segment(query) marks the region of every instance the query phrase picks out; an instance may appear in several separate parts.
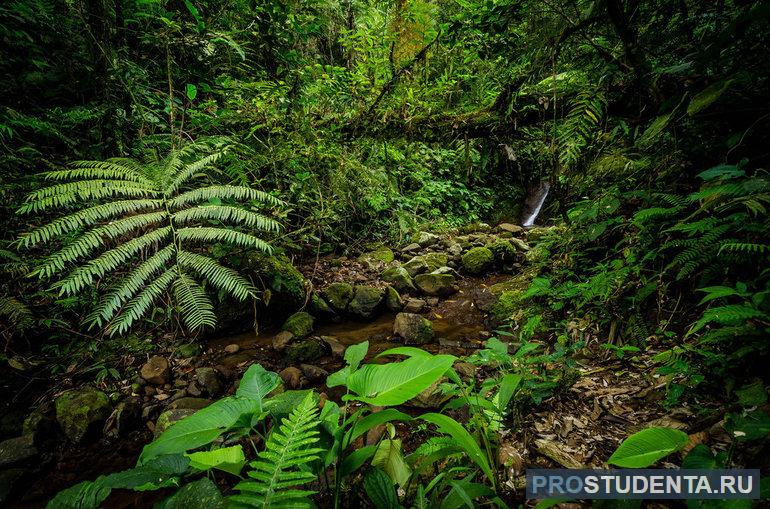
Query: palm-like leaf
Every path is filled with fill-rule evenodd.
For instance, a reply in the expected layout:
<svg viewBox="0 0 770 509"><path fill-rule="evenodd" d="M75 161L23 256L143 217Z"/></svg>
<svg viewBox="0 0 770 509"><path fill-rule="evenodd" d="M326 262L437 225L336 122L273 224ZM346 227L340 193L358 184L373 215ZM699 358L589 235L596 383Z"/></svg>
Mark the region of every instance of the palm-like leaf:
<svg viewBox="0 0 770 509"><path fill-rule="evenodd" d="M187 145L161 160L142 162L124 158L74 163L70 168L43 174L53 184L30 194L18 212L24 214L74 207L79 209L34 229L19 240L23 247L32 247L75 235L35 267L32 273L42 278L57 278L55 286L64 295L75 295L109 274L119 274L127 266L130 270L119 278L88 317L90 324L105 326L111 334L126 332L149 311L157 300L170 291L176 300L182 321L190 331L216 324L212 304L205 292L206 284L241 300L256 297L256 289L235 271L194 250L200 244L227 243L268 252L272 249L257 233L279 231L277 222L236 202L249 201L274 206L281 202L265 192L241 186L205 185L204 178L211 173L227 147L220 143L202 142Z"/></svg>

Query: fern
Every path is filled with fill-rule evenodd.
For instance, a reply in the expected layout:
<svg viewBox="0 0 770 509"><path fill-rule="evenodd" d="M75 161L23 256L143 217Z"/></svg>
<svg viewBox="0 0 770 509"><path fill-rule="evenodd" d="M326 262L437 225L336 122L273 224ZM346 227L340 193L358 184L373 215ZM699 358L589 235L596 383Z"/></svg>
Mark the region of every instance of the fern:
<svg viewBox="0 0 770 509"><path fill-rule="evenodd" d="M563 168L569 169L577 164L596 138L606 109L606 100L601 93L595 90L587 90L579 93L572 102L571 108L559 133L559 160Z"/></svg>
<svg viewBox="0 0 770 509"><path fill-rule="evenodd" d="M311 446L319 441L318 420L319 411L312 394L308 394L299 406L274 429L266 442L265 450L259 453L258 459L251 463L252 470L247 475L254 480L242 481L234 487L242 493L229 498L238 507L285 508L313 507L309 497L315 492L296 488L314 480L315 476L305 470L308 464L319 459L323 449Z"/></svg>
<svg viewBox="0 0 770 509"><path fill-rule="evenodd" d="M104 327L109 334L124 334L152 309L154 303L164 295L173 294L185 328L192 331L216 325L213 306L204 288L210 286L240 300L256 297L256 289L235 271L196 251L194 246L223 242L270 253L271 247L257 232L279 232L278 222L234 202L247 201L270 206L280 205L279 200L262 191L240 186L206 185L203 181L228 148L220 142L210 140L186 145L162 159L140 162L125 158L77 162L67 169L44 173L44 178L55 184L30 193L18 213L27 214L78 206L77 210L34 229L20 238L19 244L26 248L62 241L58 249L44 257L31 273L43 279L56 278L55 287L65 296L75 295L110 275L114 282L87 318L88 325Z"/></svg>

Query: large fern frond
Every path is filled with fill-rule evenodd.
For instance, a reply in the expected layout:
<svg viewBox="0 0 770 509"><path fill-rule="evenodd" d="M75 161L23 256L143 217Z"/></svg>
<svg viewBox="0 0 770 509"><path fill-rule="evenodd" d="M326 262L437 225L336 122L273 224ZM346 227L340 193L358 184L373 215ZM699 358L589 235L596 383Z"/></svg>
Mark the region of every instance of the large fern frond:
<svg viewBox="0 0 770 509"><path fill-rule="evenodd" d="M204 220L211 220L223 222L228 222L256 228L262 230L276 232L280 230L280 226L278 222L260 214L249 211L242 208L231 206L221 205L219 206L201 206L189 208L176 213L172 217L175 223L182 224Z"/></svg>
<svg viewBox="0 0 770 509"><path fill-rule="evenodd" d="M204 277L213 287L225 291L237 299L242 300L256 296L256 289L244 278L235 271L221 265L213 259L195 253L184 251L178 253L178 262L180 266L195 272Z"/></svg>
<svg viewBox="0 0 770 509"><path fill-rule="evenodd" d="M246 187L238 186L222 185L224 186L211 186L186 192L179 195L174 198L169 200L169 205L175 208L195 203L216 199L257 200L274 206L280 204L280 200L265 192Z"/></svg>
<svg viewBox="0 0 770 509"><path fill-rule="evenodd" d="M305 470L309 463L319 459L323 449L312 447L319 440L318 421L319 411L312 394L308 394L299 406L273 430L266 443L265 450L259 453L258 459L251 463L252 470L247 474L252 480L239 482L234 488L242 493L229 498L237 507L282 508L313 507L309 498L314 491L297 489L298 486L312 482L316 478L313 474Z"/></svg>
<svg viewBox="0 0 770 509"><path fill-rule="evenodd" d="M174 281L173 286L174 291L177 302L180 308L180 314L185 325L190 330L197 330L207 327L214 327L216 324L216 319L211 302L206 295L204 290L191 278L186 273L180 272Z"/></svg>
<svg viewBox="0 0 770 509"><path fill-rule="evenodd" d="M113 335L126 333L135 323L146 314L150 307L167 289L178 276L178 272L176 268L171 268L157 278L141 292L129 301L113 321L108 324L108 332Z"/></svg>

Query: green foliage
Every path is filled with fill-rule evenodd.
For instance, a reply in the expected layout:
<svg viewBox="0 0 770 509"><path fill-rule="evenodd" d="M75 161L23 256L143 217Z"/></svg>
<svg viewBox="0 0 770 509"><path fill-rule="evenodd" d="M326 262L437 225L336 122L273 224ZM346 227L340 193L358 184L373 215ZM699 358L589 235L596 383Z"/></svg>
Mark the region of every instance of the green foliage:
<svg viewBox="0 0 770 509"><path fill-rule="evenodd" d="M687 444L689 439L687 434L678 430L667 428L654 427L645 429L632 435L622 442L606 462L610 464L626 468L643 468L651 466L659 460L681 449Z"/></svg>
<svg viewBox="0 0 770 509"><path fill-rule="evenodd" d="M91 285L128 265L134 265L133 270L114 281L111 288L88 317L89 324L104 327L111 334L123 334L150 312L153 304L169 291L173 293L186 329L193 331L216 325L213 307L200 281L239 300L256 297L256 291L250 282L212 258L194 251L196 245L220 242L266 251L271 249L265 241L253 235L231 228L241 226L252 230L277 231L279 224L256 211L224 204L222 200L249 200L276 206L277 200L268 194L247 187L203 185L200 181L218 160L222 159L226 147L216 142L198 142L174 151L164 159L141 162L119 158L101 162L97 161L76 163L72 169L53 171L44 174L47 180L73 182L60 183L31 193L19 210L21 214L64 209L79 204L85 207L37 228L21 237L20 243L27 248L74 235L57 251L47 256L31 273L42 278L60 276L55 286L63 296L77 295ZM102 204L94 205L94 201L106 201Z"/></svg>

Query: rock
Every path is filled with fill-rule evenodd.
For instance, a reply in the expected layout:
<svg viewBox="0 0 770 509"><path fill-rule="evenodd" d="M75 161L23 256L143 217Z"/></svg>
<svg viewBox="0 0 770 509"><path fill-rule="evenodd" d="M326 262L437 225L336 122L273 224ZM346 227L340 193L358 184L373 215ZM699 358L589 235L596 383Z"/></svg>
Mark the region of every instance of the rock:
<svg viewBox="0 0 770 509"><path fill-rule="evenodd" d="M198 356L201 352L201 346L197 343L186 343L180 345L176 347L175 352L176 357L184 359Z"/></svg>
<svg viewBox="0 0 770 509"><path fill-rule="evenodd" d="M432 271L431 274L449 274L456 275L457 273L454 269L448 266L442 266L444 267L440 267L437 269Z"/></svg>
<svg viewBox="0 0 770 509"><path fill-rule="evenodd" d="M499 239L485 246L493 253L495 261L502 263L507 263L515 260L517 252L516 248L508 240Z"/></svg>
<svg viewBox="0 0 770 509"><path fill-rule="evenodd" d="M139 397L130 397L118 403L113 414L115 428L119 436L125 436L131 431L137 428L141 424L142 402Z"/></svg>
<svg viewBox="0 0 770 509"><path fill-rule="evenodd" d="M232 354L237 353L240 349L239 345L237 344L228 344L224 349L225 353Z"/></svg>
<svg viewBox="0 0 770 509"><path fill-rule="evenodd" d="M290 316L284 323L281 330L290 332L294 337L300 339L309 336L313 331L314 320L313 316L306 312L300 311Z"/></svg>
<svg viewBox="0 0 770 509"><path fill-rule="evenodd" d="M399 266L387 269L381 273L381 279L389 283L397 290L401 292L415 290L411 275L409 273L404 267Z"/></svg>
<svg viewBox="0 0 770 509"><path fill-rule="evenodd" d="M530 250L530 246L527 243L520 239L516 238L511 238L510 241L514 246L514 247L520 251L525 252Z"/></svg>
<svg viewBox="0 0 770 509"><path fill-rule="evenodd" d="M462 246L458 243L453 243L448 247L447 252L451 255L455 257L460 257L463 251L463 250Z"/></svg>
<svg viewBox="0 0 770 509"><path fill-rule="evenodd" d="M194 382L190 382L186 389L187 394L191 395L189 396L197 397L201 396L202 392L198 385L193 381Z"/></svg>
<svg viewBox="0 0 770 509"><path fill-rule="evenodd" d="M466 362L457 362L453 365L456 372L462 379L466 380L470 380L474 378L477 370L476 366L470 363Z"/></svg>
<svg viewBox="0 0 770 509"><path fill-rule="evenodd" d="M412 243L401 249L402 254L403 253L409 253L420 250L421 246L417 243Z"/></svg>
<svg viewBox="0 0 770 509"><path fill-rule="evenodd" d="M38 451L35 446L33 435L24 435L19 437L8 439L0 442L0 467L5 467L28 462L38 456Z"/></svg>
<svg viewBox="0 0 770 509"><path fill-rule="evenodd" d="M427 270L430 272L434 271L444 266L448 263L448 258L446 254L440 253L431 252L426 254L422 257L425 262L427 266Z"/></svg>
<svg viewBox="0 0 770 509"><path fill-rule="evenodd" d="M172 409L180 409L191 410L196 411L206 407L213 403L213 401L209 399L196 397L184 397L174 401L171 403L169 403L167 408Z"/></svg>
<svg viewBox="0 0 770 509"><path fill-rule="evenodd" d="M141 368L140 371L141 377L149 383L157 385L162 385L168 382L171 374L170 368L167 358L156 355L150 358Z"/></svg>
<svg viewBox="0 0 770 509"><path fill-rule="evenodd" d="M425 300L414 298L409 298L404 306L403 311L407 313L418 313L423 310L426 305L427 304Z"/></svg>
<svg viewBox="0 0 770 509"><path fill-rule="evenodd" d="M286 331L282 331L275 335L272 339L272 345L275 350L280 352L284 350L289 343L294 339L294 335L290 332Z"/></svg>
<svg viewBox="0 0 770 509"><path fill-rule="evenodd" d="M330 285L322 291L322 296L324 299L335 312L340 313L344 312L352 299L354 292L353 286L347 283L337 282Z"/></svg>
<svg viewBox="0 0 770 509"><path fill-rule="evenodd" d="M288 346L285 351L286 357L288 362L295 365L305 362L312 362L327 354L327 348L326 343L319 338L310 338L300 342L296 342Z"/></svg>
<svg viewBox="0 0 770 509"><path fill-rule="evenodd" d="M428 271L428 266L423 257L421 256L416 256L401 266L405 269L410 277L414 278L417 275Z"/></svg>
<svg viewBox="0 0 770 509"><path fill-rule="evenodd" d="M474 247L467 252L462 258L463 269L470 274L475 275L481 274L492 266L494 260L494 256L491 250L485 247Z"/></svg>
<svg viewBox="0 0 770 509"><path fill-rule="evenodd" d="M155 424L153 433L155 438L158 438L160 435L174 424L189 416L193 415L197 411L193 409L180 408L174 409L167 410L160 414Z"/></svg>
<svg viewBox="0 0 770 509"><path fill-rule="evenodd" d="M348 306L348 313L357 318L368 320L373 318L376 314L377 309L383 299L384 291L380 289L371 286L357 285L355 288L354 295Z"/></svg>
<svg viewBox="0 0 770 509"><path fill-rule="evenodd" d="M329 336L321 336L322 341L324 341L331 351L334 356L343 357L346 348L336 338Z"/></svg>
<svg viewBox="0 0 770 509"><path fill-rule="evenodd" d="M105 421L111 413L111 406L108 396L104 393L93 388L88 388L70 390L63 393L55 400L56 418L65 435L74 443L80 443L87 435L101 431Z"/></svg>
<svg viewBox="0 0 770 509"><path fill-rule="evenodd" d="M394 324L394 334L403 338L406 343L417 344L424 344L430 342L433 338L433 327L431 322L420 315L411 313L402 313L397 314Z"/></svg>
<svg viewBox="0 0 770 509"><path fill-rule="evenodd" d="M311 382L318 382L325 381L329 374L326 370L316 366L308 364L301 364L300 367L305 377Z"/></svg>
<svg viewBox="0 0 770 509"><path fill-rule="evenodd" d="M388 263L394 261L394 253L389 249L385 247L381 247L376 250L365 253L359 256L358 261L365 264L370 268L376 268Z"/></svg>
<svg viewBox="0 0 770 509"><path fill-rule="evenodd" d="M497 226L498 230L515 234L523 232L524 228L518 225L513 224L509 223L502 223Z"/></svg>
<svg viewBox="0 0 770 509"><path fill-rule="evenodd" d="M437 297L427 297L425 300L427 304L429 307L433 307L437 306L439 302L439 298Z"/></svg>
<svg viewBox="0 0 770 509"><path fill-rule="evenodd" d="M426 409L433 409L438 408L451 398L452 396L443 393L440 388L441 384L447 381L446 377L442 377L417 395L416 397L409 401L409 405Z"/></svg>
<svg viewBox="0 0 770 509"><path fill-rule="evenodd" d="M218 375L214 368L208 367L200 367L195 369L195 374L198 385L203 389L211 396L216 396L221 392L222 388L220 380Z"/></svg>
<svg viewBox="0 0 770 509"><path fill-rule="evenodd" d="M457 290L454 288L455 278L452 274L432 274L421 274L415 277L415 283L422 293L431 296L445 296L453 293Z"/></svg>
<svg viewBox="0 0 770 509"><path fill-rule="evenodd" d="M302 373L299 368L293 367L288 367L279 372L279 375L283 382L285 388L292 389L297 389L301 387L301 383Z"/></svg>
<svg viewBox="0 0 770 509"><path fill-rule="evenodd" d="M403 307L403 303L400 295L397 290L392 287L393 286L388 286L385 291L385 304L388 310L395 312L400 311Z"/></svg>
<svg viewBox="0 0 770 509"><path fill-rule="evenodd" d="M324 299L314 292L311 297L310 304L310 308L311 312L314 316L323 320L328 320L333 319L337 316L333 309L329 305Z"/></svg>
<svg viewBox="0 0 770 509"><path fill-rule="evenodd" d="M431 246L437 243L441 239L437 235L427 232L419 232L415 238L415 242L421 247L426 247Z"/></svg>

